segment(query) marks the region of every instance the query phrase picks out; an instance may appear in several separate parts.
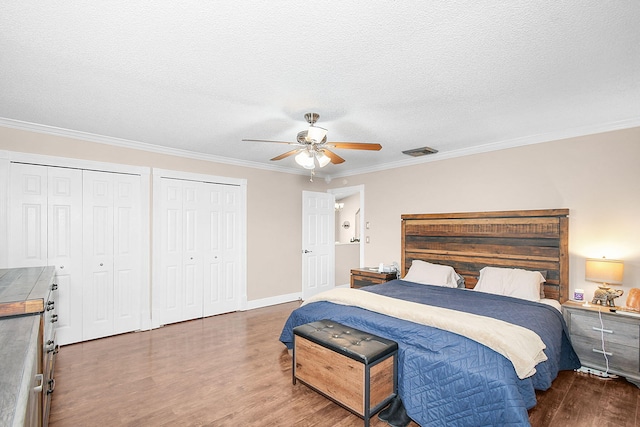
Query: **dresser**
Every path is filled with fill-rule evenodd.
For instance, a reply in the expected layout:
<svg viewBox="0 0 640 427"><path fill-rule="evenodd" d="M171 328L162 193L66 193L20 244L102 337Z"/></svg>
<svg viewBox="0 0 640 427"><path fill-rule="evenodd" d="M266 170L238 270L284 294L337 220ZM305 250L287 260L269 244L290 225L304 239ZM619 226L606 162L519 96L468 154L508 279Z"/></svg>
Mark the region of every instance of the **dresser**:
<svg viewBox="0 0 640 427"><path fill-rule="evenodd" d="M367 268L362 269L352 269L351 272L350 288L360 288L366 286L384 283L388 281L393 280L397 278L397 272L387 273L380 273L375 269Z"/></svg>
<svg viewBox="0 0 640 427"><path fill-rule="evenodd" d="M607 363L609 373L625 377L629 381L640 387L640 317L634 317L610 311L610 307L595 305L586 308L580 303L568 301L563 304L563 314L569 330L572 344L583 366L593 368L607 372Z"/></svg>
<svg viewBox="0 0 640 427"><path fill-rule="evenodd" d="M57 287L54 267L29 267L27 268L0 269L0 358L1 362L0 367L0 401L4 402L0 409L0 422L4 425L46 426L48 422L51 394L55 389L54 369L57 350L55 327L57 322L56 305Z"/></svg>

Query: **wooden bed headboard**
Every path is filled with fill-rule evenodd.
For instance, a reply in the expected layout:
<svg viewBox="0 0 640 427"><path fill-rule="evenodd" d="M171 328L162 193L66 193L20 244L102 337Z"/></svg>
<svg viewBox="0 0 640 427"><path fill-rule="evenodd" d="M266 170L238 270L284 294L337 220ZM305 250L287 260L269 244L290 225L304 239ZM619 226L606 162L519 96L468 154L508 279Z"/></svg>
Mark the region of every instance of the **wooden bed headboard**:
<svg viewBox="0 0 640 427"><path fill-rule="evenodd" d="M545 271L547 280L544 286L545 296L563 303L568 299L569 286L568 231L568 209L554 209L550 210L533 210L432 214L402 214L402 272L405 276L414 259L440 264L450 265L465 278L465 286L472 289L477 282L479 270L486 266Z"/></svg>

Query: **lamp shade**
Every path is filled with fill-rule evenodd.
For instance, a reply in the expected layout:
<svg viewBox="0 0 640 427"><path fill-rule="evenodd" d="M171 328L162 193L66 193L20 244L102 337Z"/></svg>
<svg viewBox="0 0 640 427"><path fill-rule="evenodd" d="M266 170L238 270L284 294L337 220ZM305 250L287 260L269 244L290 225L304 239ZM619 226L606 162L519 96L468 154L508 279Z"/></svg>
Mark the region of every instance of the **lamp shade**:
<svg viewBox="0 0 640 427"><path fill-rule="evenodd" d="M622 284L623 277L624 265L622 261L605 259L586 259L586 268L585 279L589 281L608 284L614 284L618 285Z"/></svg>
<svg viewBox="0 0 640 427"><path fill-rule="evenodd" d="M313 154L308 151L304 150L295 156L295 161L306 169L314 169L315 167L314 158Z"/></svg>
<svg viewBox="0 0 640 427"><path fill-rule="evenodd" d="M330 158L322 151L320 151L316 153L316 157L319 165L321 168L325 166L330 162Z"/></svg>
<svg viewBox="0 0 640 427"><path fill-rule="evenodd" d="M325 137L327 133L327 129L322 128L314 126L310 126L308 129L307 134L307 139L312 141L316 143L321 143L322 141Z"/></svg>

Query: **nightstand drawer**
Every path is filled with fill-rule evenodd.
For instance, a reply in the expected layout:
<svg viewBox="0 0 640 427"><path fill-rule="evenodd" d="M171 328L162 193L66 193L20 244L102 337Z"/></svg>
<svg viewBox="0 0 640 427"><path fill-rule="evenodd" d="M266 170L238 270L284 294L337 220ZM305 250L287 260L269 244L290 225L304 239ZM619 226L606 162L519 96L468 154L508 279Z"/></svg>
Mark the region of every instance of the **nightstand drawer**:
<svg viewBox="0 0 640 427"><path fill-rule="evenodd" d="M633 373L637 375L640 371L640 365L638 348L608 342L604 345L609 364L609 366L612 370ZM582 364L588 366L606 369L606 361L602 351L601 341L572 334L571 339L572 344L579 357Z"/></svg>
<svg viewBox="0 0 640 427"><path fill-rule="evenodd" d="M616 344L638 348L640 339L639 338L640 329L637 324L632 324L623 322L613 321L607 316L602 316L602 325L598 313L593 313L583 314L575 312L571 314L571 336L582 336L591 340L600 342L603 335L606 344Z"/></svg>

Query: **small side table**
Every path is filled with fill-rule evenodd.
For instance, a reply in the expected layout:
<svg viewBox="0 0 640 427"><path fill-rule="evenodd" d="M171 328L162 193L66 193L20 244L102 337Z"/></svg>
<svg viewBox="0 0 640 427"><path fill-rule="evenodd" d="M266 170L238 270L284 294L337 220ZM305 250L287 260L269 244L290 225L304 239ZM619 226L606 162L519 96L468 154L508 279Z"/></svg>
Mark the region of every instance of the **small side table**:
<svg viewBox="0 0 640 427"><path fill-rule="evenodd" d="M366 286L384 283L397 278L397 272L385 273L379 273L376 269L365 268L361 269L352 269L351 272L350 288L360 288Z"/></svg>
<svg viewBox="0 0 640 427"><path fill-rule="evenodd" d="M565 320L568 327L572 344L583 365L604 371L626 377L627 380L640 387L640 316L621 314L619 310L611 312L611 308L593 304L586 308L580 303L568 301L563 304L562 309Z"/></svg>

